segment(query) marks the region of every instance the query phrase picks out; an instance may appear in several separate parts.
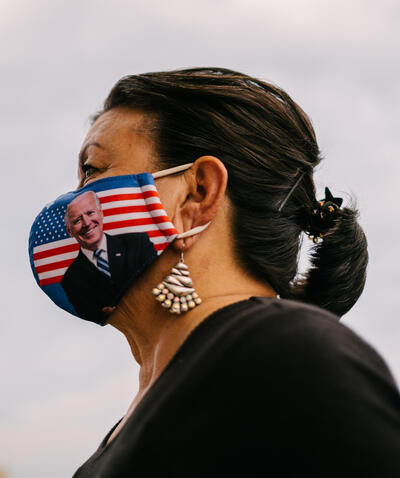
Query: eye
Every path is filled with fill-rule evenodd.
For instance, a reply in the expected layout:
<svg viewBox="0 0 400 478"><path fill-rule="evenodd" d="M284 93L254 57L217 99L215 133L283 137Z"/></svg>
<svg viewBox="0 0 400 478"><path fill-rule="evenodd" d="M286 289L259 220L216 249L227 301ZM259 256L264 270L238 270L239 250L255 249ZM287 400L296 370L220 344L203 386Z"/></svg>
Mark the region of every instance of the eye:
<svg viewBox="0 0 400 478"><path fill-rule="evenodd" d="M87 179L89 178L98 171L98 169L90 165L84 164L82 166L82 171L85 179Z"/></svg>

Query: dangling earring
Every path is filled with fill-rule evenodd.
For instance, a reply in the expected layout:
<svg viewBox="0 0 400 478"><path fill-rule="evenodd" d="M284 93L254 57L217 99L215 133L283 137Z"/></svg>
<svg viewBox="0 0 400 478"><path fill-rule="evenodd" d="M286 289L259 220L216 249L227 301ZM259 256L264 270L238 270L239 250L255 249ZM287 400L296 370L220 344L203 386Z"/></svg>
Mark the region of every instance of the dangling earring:
<svg viewBox="0 0 400 478"><path fill-rule="evenodd" d="M192 285L192 280L189 275L188 267L184 262L183 254L184 248L184 241L181 253L180 260L171 270L170 274L164 278L162 282L153 289L152 292L156 299L164 307L172 314L180 314L194 308L202 302Z"/></svg>

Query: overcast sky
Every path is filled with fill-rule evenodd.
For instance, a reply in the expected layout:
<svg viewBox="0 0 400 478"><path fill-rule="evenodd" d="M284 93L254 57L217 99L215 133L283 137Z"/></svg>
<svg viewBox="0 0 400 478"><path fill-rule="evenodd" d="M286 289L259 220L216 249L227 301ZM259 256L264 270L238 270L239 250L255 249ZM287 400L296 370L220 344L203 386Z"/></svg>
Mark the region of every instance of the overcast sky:
<svg viewBox="0 0 400 478"><path fill-rule="evenodd" d="M11 478L68 478L94 450L110 427L124 414L137 388L137 369L124 338L110 327L103 328L77 319L56 308L35 284L28 262L27 243L31 222L44 205L59 195L76 187L76 156L88 127L88 116L98 109L113 84L127 74L194 66L222 66L249 73L282 86L311 116L325 158L316 176L320 192L327 184L336 195L355 196L369 242L371 255L367 285L361 300L342 320L379 350L400 382L400 328L397 298L399 291L399 151L400 3L396 1L252 0L80 1L3 0L0 4L0 70L1 74L0 145L2 168L2 312L0 359L1 382L0 435L0 464Z"/></svg>

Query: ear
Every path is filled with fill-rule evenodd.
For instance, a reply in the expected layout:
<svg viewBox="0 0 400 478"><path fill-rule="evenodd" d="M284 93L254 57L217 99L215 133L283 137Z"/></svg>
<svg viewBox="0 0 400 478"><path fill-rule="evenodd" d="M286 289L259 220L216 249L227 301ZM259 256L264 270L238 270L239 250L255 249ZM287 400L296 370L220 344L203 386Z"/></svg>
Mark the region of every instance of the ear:
<svg viewBox="0 0 400 478"><path fill-rule="evenodd" d="M187 182L187 194L180 207L178 217L175 218L175 224L180 232L185 232L195 227L203 225L214 220L220 207L226 192L228 177L228 173L222 161L213 156L202 156L195 161L189 171L186 178ZM199 238L199 234L184 239L184 246L185 250L189 249ZM177 239L174 244L177 249L181 250L183 247L183 239Z"/></svg>

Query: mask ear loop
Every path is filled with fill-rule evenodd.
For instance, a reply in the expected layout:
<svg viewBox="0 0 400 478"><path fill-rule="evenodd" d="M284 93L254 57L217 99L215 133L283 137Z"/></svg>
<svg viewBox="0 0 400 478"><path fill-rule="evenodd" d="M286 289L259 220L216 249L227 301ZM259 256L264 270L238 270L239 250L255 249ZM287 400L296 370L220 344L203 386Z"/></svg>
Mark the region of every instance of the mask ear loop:
<svg viewBox="0 0 400 478"><path fill-rule="evenodd" d="M184 239L188 237L190 237L199 233L206 229L209 225L210 225L211 221L201 226L198 226L187 231L179 234L176 237L176 239Z"/></svg>
<svg viewBox="0 0 400 478"><path fill-rule="evenodd" d="M160 171L153 173L152 174L153 178L155 179L170 175L187 170L188 169L194 164L192 163L186 163L186 164L170 168Z"/></svg>

